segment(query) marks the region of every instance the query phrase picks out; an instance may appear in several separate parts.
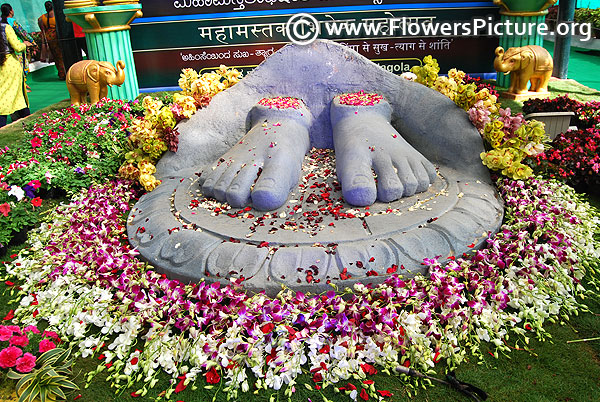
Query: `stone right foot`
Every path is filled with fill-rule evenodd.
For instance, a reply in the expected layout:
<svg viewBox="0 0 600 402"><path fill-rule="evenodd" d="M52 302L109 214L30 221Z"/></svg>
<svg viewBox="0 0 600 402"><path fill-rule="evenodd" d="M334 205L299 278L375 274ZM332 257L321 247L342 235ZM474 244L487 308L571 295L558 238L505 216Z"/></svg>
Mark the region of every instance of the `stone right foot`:
<svg viewBox="0 0 600 402"><path fill-rule="evenodd" d="M421 154L403 139L390 123L392 108L380 95L360 93L335 96L330 109L336 160L337 175L342 186L343 197L347 203L357 206L371 205L376 199L383 202L389 202L425 191L436 178L436 168ZM373 169L377 176L377 185L374 180Z"/></svg>

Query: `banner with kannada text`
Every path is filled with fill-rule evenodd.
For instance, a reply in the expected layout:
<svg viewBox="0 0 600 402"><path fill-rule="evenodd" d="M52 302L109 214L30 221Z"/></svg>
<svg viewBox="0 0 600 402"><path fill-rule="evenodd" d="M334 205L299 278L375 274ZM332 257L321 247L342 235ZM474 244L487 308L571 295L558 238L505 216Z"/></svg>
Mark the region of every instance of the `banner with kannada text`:
<svg viewBox="0 0 600 402"><path fill-rule="evenodd" d="M498 18L498 8L491 2L466 2L449 0L424 3L417 1L355 0L142 0L144 17L134 20L131 30L132 44L140 88L176 87L181 69L212 70L222 64L248 71L290 41L286 31L286 24L291 16L298 13L310 13L323 27L326 22L363 21L385 24L387 20L406 18L413 21L433 21L437 23L469 20L476 17ZM442 73L453 67L472 73L493 73L494 50L498 45L498 38L481 36L402 36L382 33L378 36L361 33L357 35L329 35L326 29L322 29L319 38L330 39L346 45L392 72L401 73L420 63L424 56L430 54L438 60Z"/></svg>

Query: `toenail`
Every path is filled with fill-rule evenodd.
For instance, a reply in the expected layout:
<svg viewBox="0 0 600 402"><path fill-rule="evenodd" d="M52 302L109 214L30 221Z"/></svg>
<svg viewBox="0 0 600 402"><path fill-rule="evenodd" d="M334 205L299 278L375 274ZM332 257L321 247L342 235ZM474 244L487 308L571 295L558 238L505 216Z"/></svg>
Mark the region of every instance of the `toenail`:
<svg viewBox="0 0 600 402"><path fill-rule="evenodd" d="M258 187L259 188L266 188L270 189L274 187L276 183L275 179L271 178L264 178L263 180L262 178ZM256 186L255 189L257 188Z"/></svg>
<svg viewBox="0 0 600 402"><path fill-rule="evenodd" d="M352 182L352 185L365 185L369 184L369 178L363 175L357 175L359 176L355 176Z"/></svg>

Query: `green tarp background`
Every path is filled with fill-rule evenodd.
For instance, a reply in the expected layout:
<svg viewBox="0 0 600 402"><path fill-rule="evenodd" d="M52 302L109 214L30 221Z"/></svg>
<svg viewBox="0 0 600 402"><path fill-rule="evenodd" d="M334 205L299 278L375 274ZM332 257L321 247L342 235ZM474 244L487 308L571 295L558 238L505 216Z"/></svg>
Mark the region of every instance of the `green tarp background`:
<svg viewBox="0 0 600 402"><path fill-rule="evenodd" d="M0 0L2 4L6 2L11 5L15 13L14 18L29 32L39 31L37 20L45 11L44 4L46 0Z"/></svg>

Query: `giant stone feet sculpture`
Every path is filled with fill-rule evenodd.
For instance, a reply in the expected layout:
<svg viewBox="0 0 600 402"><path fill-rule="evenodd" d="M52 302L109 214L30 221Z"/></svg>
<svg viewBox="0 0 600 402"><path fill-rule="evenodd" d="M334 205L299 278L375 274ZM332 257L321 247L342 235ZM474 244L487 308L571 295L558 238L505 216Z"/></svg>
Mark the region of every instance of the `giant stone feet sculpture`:
<svg viewBox="0 0 600 402"><path fill-rule="evenodd" d="M279 50L233 87L214 97L209 106L179 125L179 152L166 154L156 167L162 183L156 190L143 196L129 214L128 237L144 258L171 277L186 281L242 279L247 289L275 294L285 285L298 290L316 292L331 289L330 282L342 288L357 282L380 282L393 273L412 275L424 271L423 258L458 256L479 246L502 222L503 209L479 156L483 149L482 140L465 113L448 98L424 86L395 76L348 48L329 41L318 41L306 46L289 45ZM271 109L262 122L252 116L260 99L283 96L302 99L313 119L287 119L275 128ZM355 107L356 116L371 114L369 122L353 118L331 101L338 95L361 92L380 94L387 102L376 108ZM270 122L277 135L287 132L293 135L262 142ZM357 155L349 144L368 140L376 143ZM299 171L300 158L307 151L306 127L311 148ZM264 169L252 188L253 182L261 165ZM374 183L369 163L378 177ZM376 197L378 201L362 208ZM247 152L255 146L258 152Z"/></svg>

